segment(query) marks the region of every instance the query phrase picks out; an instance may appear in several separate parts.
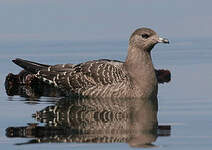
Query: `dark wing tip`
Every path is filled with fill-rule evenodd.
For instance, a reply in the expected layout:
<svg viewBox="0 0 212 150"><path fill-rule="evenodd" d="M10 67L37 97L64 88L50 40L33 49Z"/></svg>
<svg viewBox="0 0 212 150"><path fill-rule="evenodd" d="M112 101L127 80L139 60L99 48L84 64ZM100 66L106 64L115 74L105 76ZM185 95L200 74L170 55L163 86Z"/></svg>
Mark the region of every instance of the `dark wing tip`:
<svg viewBox="0 0 212 150"><path fill-rule="evenodd" d="M21 61L23 60L19 58L16 58L11 61L16 64Z"/></svg>
<svg viewBox="0 0 212 150"><path fill-rule="evenodd" d="M15 63L16 61L16 59L19 59L17 58L15 59L13 59L12 62Z"/></svg>
<svg viewBox="0 0 212 150"><path fill-rule="evenodd" d="M40 70L46 66L44 65L33 62L18 58L14 59L13 58L12 62L21 67L27 71L31 73L35 73L39 70Z"/></svg>

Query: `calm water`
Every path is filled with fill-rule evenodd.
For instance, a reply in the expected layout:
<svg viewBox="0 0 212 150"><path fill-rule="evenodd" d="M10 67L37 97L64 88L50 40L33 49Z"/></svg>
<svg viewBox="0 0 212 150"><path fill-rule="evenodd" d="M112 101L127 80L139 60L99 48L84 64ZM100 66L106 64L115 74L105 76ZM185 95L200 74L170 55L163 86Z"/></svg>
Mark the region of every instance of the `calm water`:
<svg viewBox="0 0 212 150"><path fill-rule="evenodd" d="M212 50L211 39L170 39L170 45L166 45L158 44L154 49L152 53L154 63L156 68L160 68L169 69L172 74L172 81L167 84L159 85L159 96L158 94L159 104L158 119L159 125L171 125L171 136L161 136L157 137L153 147L149 149L211 149L212 145L211 141L212 137L212 132L211 128L212 124L212 96L211 92L212 86L212 70L210 69L212 65ZM77 63L93 59L105 58L112 59L124 60L126 55L127 41L117 41L113 42L109 41L91 42L50 41L52 42L29 41L31 42L0 42L0 66L1 70L0 75L0 91L1 95L0 108L0 116L1 120L0 127L0 141L2 149L54 149L102 149L131 149L130 144L124 143L91 144L85 143L52 143L16 145L22 143L26 143L36 138L7 138L5 130L9 127L26 127L28 123L38 123L40 127L45 123L40 123L39 119L34 119L31 115L50 106L56 106L56 98L42 97L38 101L18 96L8 97L5 92L4 85L5 76L10 72L18 73L21 69L10 61L18 57L49 64L62 63L68 63L66 62Z"/></svg>

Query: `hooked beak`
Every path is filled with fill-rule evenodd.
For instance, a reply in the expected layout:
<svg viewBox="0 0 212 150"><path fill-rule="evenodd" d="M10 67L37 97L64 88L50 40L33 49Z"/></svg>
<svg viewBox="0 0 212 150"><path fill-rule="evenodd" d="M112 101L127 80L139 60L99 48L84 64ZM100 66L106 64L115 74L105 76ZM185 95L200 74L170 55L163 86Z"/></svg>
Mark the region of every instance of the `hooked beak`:
<svg viewBox="0 0 212 150"><path fill-rule="evenodd" d="M158 39L158 43L164 43L169 44L169 40L168 39L159 37Z"/></svg>

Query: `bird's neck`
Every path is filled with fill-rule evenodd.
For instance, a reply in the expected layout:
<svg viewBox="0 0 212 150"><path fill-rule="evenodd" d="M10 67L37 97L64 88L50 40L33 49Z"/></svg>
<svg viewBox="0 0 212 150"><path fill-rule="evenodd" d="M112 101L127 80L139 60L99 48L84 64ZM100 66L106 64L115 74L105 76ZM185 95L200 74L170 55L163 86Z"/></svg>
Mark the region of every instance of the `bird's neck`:
<svg viewBox="0 0 212 150"><path fill-rule="evenodd" d="M155 90L156 87L157 89L157 81L154 68L153 65L150 52L142 50L136 47L130 46L129 45L128 51L128 55L125 62L125 66L128 73L133 83L138 89L142 89L142 92L151 94L152 91L150 90Z"/></svg>

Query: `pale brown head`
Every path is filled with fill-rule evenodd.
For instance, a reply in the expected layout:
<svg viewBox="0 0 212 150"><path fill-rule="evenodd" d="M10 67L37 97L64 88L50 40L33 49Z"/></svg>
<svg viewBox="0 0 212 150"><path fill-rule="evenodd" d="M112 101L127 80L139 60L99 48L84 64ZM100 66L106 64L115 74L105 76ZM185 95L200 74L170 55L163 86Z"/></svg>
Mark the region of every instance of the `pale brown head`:
<svg viewBox="0 0 212 150"><path fill-rule="evenodd" d="M167 43L167 44L169 43L168 39L162 38L158 36L156 32L151 29L147 28L140 28L136 30L135 30L131 36L129 40L129 42L130 46L138 48L143 50L146 51L150 52L153 47L156 45L154 44L161 43Z"/></svg>

